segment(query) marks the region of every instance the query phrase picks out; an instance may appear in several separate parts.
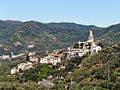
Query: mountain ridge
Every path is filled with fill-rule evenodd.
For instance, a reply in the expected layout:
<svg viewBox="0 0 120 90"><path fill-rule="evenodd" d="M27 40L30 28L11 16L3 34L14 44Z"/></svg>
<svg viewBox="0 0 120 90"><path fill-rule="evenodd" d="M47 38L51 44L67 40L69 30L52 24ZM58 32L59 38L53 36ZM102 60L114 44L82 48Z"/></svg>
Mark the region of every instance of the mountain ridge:
<svg viewBox="0 0 120 90"><path fill-rule="evenodd" d="M120 33L120 24L113 25L109 27L106 28L94 26L95 25L84 25L72 23L63 22L61 23L43 23L35 21L26 21L28 22L14 21L8 20L6 21L0 21L0 45L1 45L0 49L0 53L7 52L9 52L8 53L12 51L16 53L22 53L27 50L28 51L40 51L51 50L59 48L64 48L71 45L71 44L80 40L82 41L86 41L88 37L88 33L91 29L93 31L95 39L98 41L103 42L107 42L105 43L107 46L109 40L113 41L112 42L112 43L120 41L118 40L120 37L119 35L117 35L113 40L113 36L110 36L109 33L115 35ZM28 48L29 44L30 46L31 44L35 46L32 48ZM15 43L20 43L20 45L16 45ZM109 39L108 37L109 35ZM104 39L106 40L103 40Z"/></svg>

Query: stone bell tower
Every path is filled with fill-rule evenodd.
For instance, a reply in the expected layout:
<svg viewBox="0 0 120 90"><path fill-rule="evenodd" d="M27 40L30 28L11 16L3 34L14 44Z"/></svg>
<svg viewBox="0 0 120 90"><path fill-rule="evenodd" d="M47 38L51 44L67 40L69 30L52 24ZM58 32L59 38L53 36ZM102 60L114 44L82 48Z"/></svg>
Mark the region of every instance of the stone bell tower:
<svg viewBox="0 0 120 90"><path fill-rule="evenodd" d="M94 41L93 32L91 31L89 32L88 41L86 42L93 43Z"/></svg>

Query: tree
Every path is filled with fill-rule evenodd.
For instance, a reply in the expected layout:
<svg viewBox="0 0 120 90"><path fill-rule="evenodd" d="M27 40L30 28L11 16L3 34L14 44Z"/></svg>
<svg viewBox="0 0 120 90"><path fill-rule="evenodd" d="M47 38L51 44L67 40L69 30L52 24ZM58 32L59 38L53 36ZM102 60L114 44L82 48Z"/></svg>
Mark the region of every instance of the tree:
<svg viewBox="0 0 120 90"><path fill-rule="evenodd" d="M29 61L30 59L30 57L27 53L26 60Z"/></svg>
<svg viewBox="0 0 120 90"><path fill-rule="evenodd" d="M101 42L99 42L98 45L99 46L102 48L104 48L104 44Z"/></svg>
<svg viewBox="0 0 120 90"><path fill-rule="evenodd" d="M79 48L79 44L77 43L75 43L74 48Z"/></svg>

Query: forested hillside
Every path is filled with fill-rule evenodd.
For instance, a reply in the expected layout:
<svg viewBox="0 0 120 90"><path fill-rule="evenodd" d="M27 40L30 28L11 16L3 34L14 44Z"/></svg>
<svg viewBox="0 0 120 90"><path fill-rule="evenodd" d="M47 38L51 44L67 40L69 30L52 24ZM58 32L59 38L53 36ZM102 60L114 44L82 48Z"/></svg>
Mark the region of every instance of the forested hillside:
<svg viewBox="0 0 120 90"><path fill-rule="evenodd" d="M107 48L103 50L97 54L91 55L87 54L82 57L77 57L69 59L62 58L62 63L55 66L37 63L36 64L33 68L23 72L17 73L14 75L9 75L10 73L10 68L12 68L16 66L19 63L25 61L18 60L6 62L7 61L1 61L0 64L0 89L5 90L10 90L8 89L15 90L27 90L25 89L32 90L47 90L45 89L54 90L67 90L65 89L74 90L119 90L120 88L120 44ZM37 83L38 81L44 79L42 78L50 79L49 75L50 76L53 76L51 77L53 84L53 86L46 86L38 85ZM59 69L60 64L61 65L63 64L65 65L65 69Z"/></svg>
<svg viewBox="0 0 120 90"><path fill-rule="evenodd" d="M12 51L15 53L22 53L28 51L33 51L44 52L47 50L51 50L55 49L64 48L71 45L71 44L76 42L80 40L81 41L86 41L88 37L88 33L91 29L93 31L95 39L98 39L95 41L100 42L101 42L106 46L108 46L117 42L119 42L120 36L120 28L119 30L120 25L114 25L107 28L97 27L93 25L83 25L72 23L51 23L45 24L47 23L42 23L34 21L21 22L19 21L13 21L7 20L9 21L0 21L0 54L7 54L11 52Z"/></svg>

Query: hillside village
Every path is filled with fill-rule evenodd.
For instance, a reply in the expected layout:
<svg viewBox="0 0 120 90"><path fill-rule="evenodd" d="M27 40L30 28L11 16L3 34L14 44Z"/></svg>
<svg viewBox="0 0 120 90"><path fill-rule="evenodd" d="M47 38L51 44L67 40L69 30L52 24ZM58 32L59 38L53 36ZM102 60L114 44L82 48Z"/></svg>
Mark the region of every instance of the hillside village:
<svg viewBox="0 0 120 90"><path fill-rule="evenodd" d="M1 0L0 5L0 90L120 90L120 11L120 0Z"/></svg>
<svg viewBox="0 0 120 90"><path fill-rule="evenodd" d="M78 90L83 88L83 90L93 90L93 89L100 90L104 89L107 90L106 88L110 88L110 90L118 90L120 89L113 89L115 88L119 88L120 74L119 72L120 68L119 69L120 63L120 45L118 44L114 45L111 47L104 49L103 50L102 46L97 45L95 41L93 36L94 36L92 31L91 30L88 34L88 38L89 39L84 42L79 41L66 48L62 49L53 50L51 53L47 51L45 52L47 53L40 56L35 52L27 52L23 54L21 54L15 55L12 51L11 55L7 55L9 57L3 58L2 57L6 55L2 55L1 58L1 64L0 62L1 67L2 67L0 72L4 74L4 79L2 75L0 78L1 81L8 82L7 86L8 85L12 85L3 88L8 88L14 86L16 86L12 88L19 88L17 87L25 88L25 90L26 90L27 86L26 85L32 86L28 88L32 88L31 90L35 90L34 87L39 88L45 90L51 88L49 89L56 90ZM3 87L6 83L1 82L1 86Z"/></svg>
<svg viewBox="0 0 120 90"><path fill-rule="evenodd" d="M73 45L65 49L55 50L51 53L49 53L46 55L41 57L40 60L36 57L35 56L35 52L32 52L28 53L26 58L28 62L24 63L21 63L17 65L18 66L12 69L11 70L11 74L15 74L15 73L20 71L18 70L22 70L24 71L28 69L33 68L34 64L34 62L40 63L43 64L49 64L56 65L57 63L61 63L61 57L63 56L67 58L67 59L71 59L71 58L79 56L80 57L81 57L86 54L88 53L91 54L97 53L103 49L100 46L96 45L95 41L94 40L93 33L91 30L89 33L88 40L85 42L81 42L79 41ZM25 55L23 54L17 55L13 55L13 54L12 52L11 58L15 58ZM4 57L1 58L4 59L10 59L10 57L6 57L9 55L3 55Z"/></svg>

